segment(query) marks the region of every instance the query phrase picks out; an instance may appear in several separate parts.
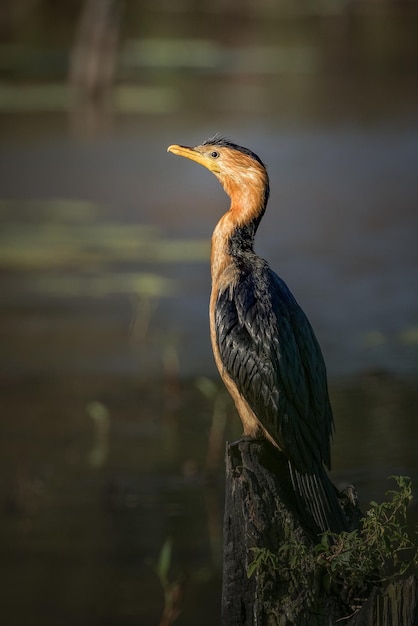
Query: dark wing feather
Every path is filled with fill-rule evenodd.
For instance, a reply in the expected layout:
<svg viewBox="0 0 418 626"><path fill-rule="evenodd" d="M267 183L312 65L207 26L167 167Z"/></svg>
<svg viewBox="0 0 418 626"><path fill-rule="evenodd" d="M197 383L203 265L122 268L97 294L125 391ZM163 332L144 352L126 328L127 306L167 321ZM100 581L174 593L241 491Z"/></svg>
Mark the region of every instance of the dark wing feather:
<svg viewBox="0 0 418 626"><path fill-rule="evenodd" d="M223 292L218 296L215 313L218 345L223 365L265 429L301 472L309 472L324 462L330 466L330 439L333 423L328 397L325 366L319 346L309 322L284 282L268 268L267 264L258 260L249 271L243 271L234 287Z"/></svg>

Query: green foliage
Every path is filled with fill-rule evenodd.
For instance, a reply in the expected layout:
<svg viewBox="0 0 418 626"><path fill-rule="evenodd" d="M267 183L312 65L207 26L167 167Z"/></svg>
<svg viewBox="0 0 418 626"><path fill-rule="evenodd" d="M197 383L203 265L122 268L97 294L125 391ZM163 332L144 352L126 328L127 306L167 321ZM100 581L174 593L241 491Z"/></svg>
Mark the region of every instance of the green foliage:
<svg viewBox="0 0 418 626"><path fill-rule="evenodd" d="M413 543L407 531L406 513L408 505L412 498L411 480L406 477L394 476L399 489L387 491L388 500L380 504L371 501L370 508L362 520L360 529L339 534L325 533L322 537L322 541L315 549L317 563L323 566L331 579L341 578L354 587L362 584L366 581L378 584L404 575L418 565L418 546Z"/></svg>
<svg viewBox="0 0 418 626"><path fill-rule="evenodd" d="M254 559L249 565L247 571L247 575L249 579L254 573L267 569L279 570L280 564L279 555L273 553L269 550L265 548L253 548L251 549L254 554Z"/></svg>
<svg viewBox="0 0 418 626"><path fill-rule="evenodd" d="M401 577L413 572L418 566L418 546L412 540L407 530L406 514L408 505L412 499L411 481L408 477L394 476L398 489L387 491L388 500L380 504L372 502L358 529L338 534L327 532L322 535L320 543L312 547L294 539L284 543L276 555L265 549L253 548L254 560L249 564L247 572L249 577L267 570L275 570L282 578L297 577L300 585L311 583L319 576L326 589L337 589L344 594L349 604L357 597L366 597L368 589L373 585L380 585L386 581Z"/></svg>

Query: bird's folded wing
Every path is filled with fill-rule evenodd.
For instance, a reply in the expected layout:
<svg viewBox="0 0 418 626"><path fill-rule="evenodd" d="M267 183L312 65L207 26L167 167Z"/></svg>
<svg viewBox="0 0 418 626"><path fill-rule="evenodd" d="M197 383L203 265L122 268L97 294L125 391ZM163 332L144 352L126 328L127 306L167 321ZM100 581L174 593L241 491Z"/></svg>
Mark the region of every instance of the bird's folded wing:
<svg viewBox="0 0 418 626"><path fill-rule="evenodd" d="M329 466L329 441L332 429L332 415L328 399L325 367L320 349L308 320L283 281L266 266L260 266L257 270L242 274L233 288L220 293L217 300L215 318L218 348L224 366L262 425L300 471L307 473L323 461Z"/></svg>

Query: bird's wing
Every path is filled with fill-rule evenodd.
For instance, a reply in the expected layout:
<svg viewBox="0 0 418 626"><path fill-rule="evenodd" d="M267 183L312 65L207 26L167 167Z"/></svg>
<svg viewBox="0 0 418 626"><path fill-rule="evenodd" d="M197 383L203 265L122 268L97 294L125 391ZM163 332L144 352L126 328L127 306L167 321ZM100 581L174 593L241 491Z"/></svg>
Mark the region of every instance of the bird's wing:
<svg viewBox="0 0 418 626"><path fill-rule="evenodd" d="M284 282L265 265L242 274L234 287L219 294L216 306L216 324L218 348L224 366L262 425L301 472L309 471L322 462L330 466L330 437L333 425L331 409L329 405L325 367L320 348L308 320Z"/></svg>

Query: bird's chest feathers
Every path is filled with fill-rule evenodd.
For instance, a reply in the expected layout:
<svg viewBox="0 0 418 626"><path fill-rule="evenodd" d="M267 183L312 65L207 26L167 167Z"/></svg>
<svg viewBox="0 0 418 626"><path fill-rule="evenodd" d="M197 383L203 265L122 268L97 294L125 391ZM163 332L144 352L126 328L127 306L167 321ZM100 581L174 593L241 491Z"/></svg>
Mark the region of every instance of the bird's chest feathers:
<svg viewBox="0 0 418 626"><path fill-rule="evenodd" d="M258 335L262 328L264 336L274 336L277 320L272 305L271 297L265 277L266 269L262 260L252 253L252 259L239 259L229 256L229 260L220 270L213 282L210 306L210 318L213 343L219 340L221 334L230 332L229 329L249 336L254 343L258 345Z"/></svg>
<svg viewBox="0 0 418 626"><path fill-rule="evenodd" d="M212 279L212 290L210 304L210 323L212 344L218 368L222 369L218 347L220 336L230 332L226 329L239 328L245 329L252 335L257 335L257 328L259 324L268 321L258 316L261 305L264 313L270 310L270 300L268 289L260 289L267 286L266 282L267 268L266 263L253 252L253 242L255 230L252 223L237 227L234 211L230 210L223 216L215 229L212 238L211 269Z"/></svg>
<svg viewBox="0 0 418 626"><path fill-rule="evenodd" d="M235 285L239 277L242 264L243 255L247 251L251 251L253 256L255 256L252 250L253 241L256 228L252 227L252 222L244 227L239 226L236 214L238 210L232 205L230 210L224 214L214 230L212 237L211 262L212 288L220 292Z"/></svg>
<svg viewBox="0 0 418 626"><path fill-rule="evenodd" d="M210 324L210 331L212 344L218 369L220 369L221 365L218 354L216 320L216 312L219 298L224 294L230 300L232 300L237 283L239 279L239 272L235 264L229 259L224 258L223 263L218 265L214 268L212 263L212 287L209 310Z"/></svg>

